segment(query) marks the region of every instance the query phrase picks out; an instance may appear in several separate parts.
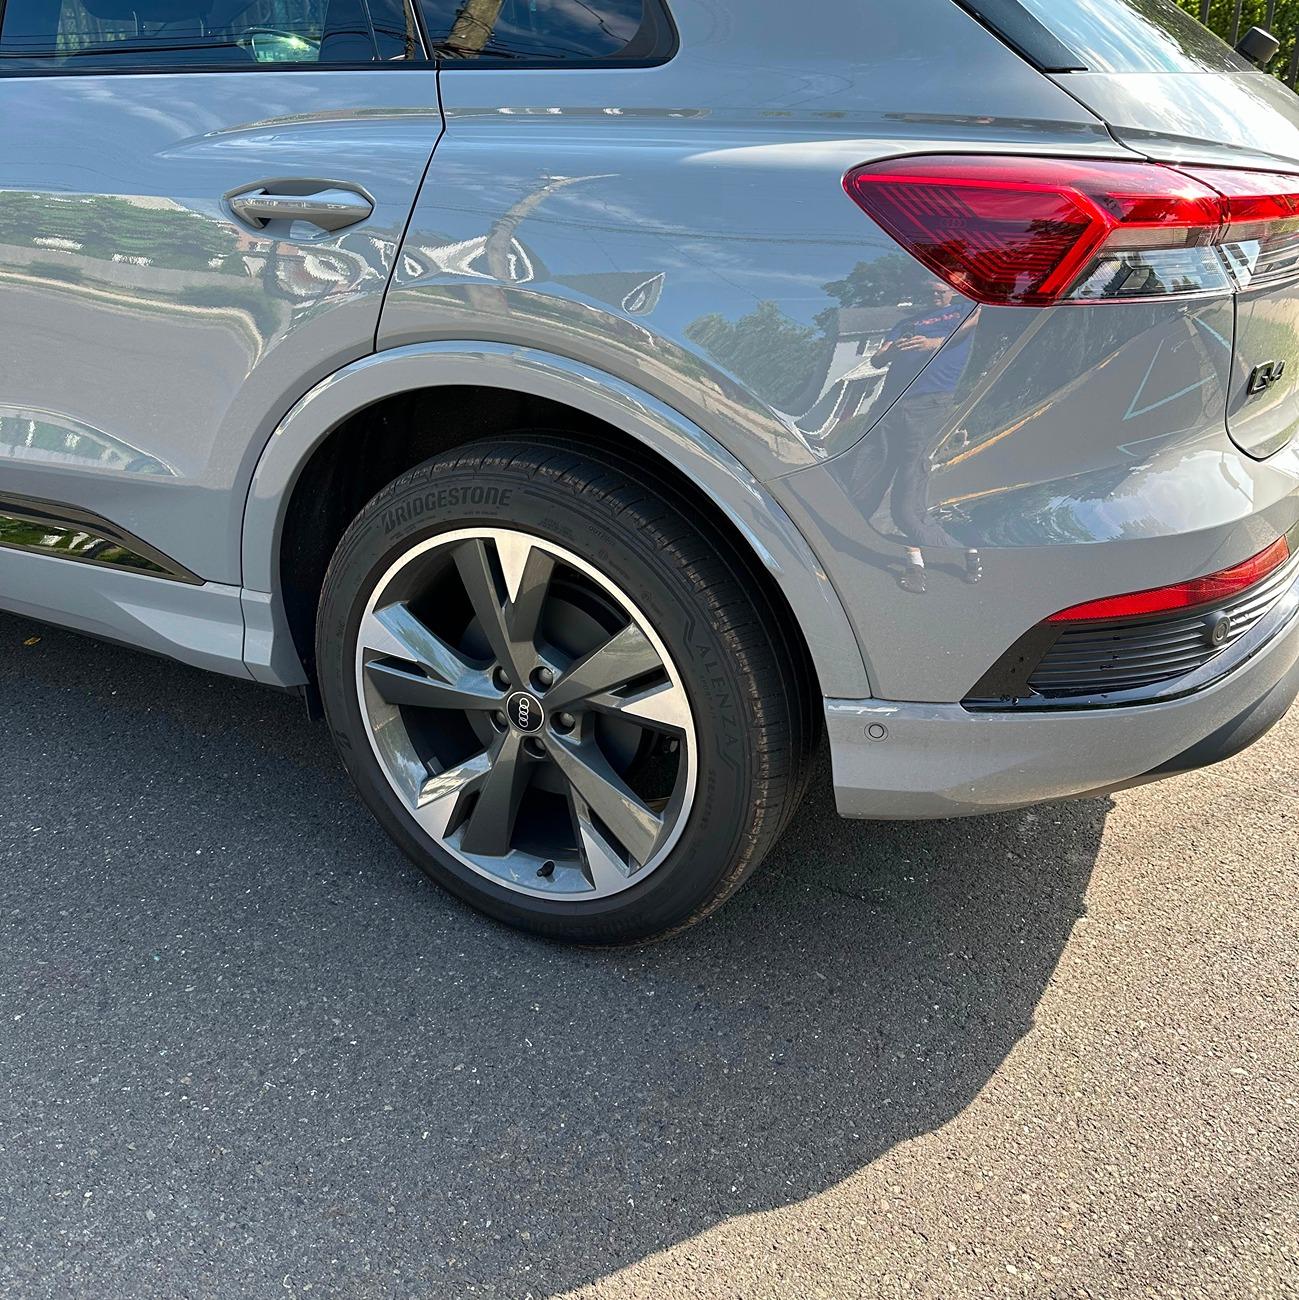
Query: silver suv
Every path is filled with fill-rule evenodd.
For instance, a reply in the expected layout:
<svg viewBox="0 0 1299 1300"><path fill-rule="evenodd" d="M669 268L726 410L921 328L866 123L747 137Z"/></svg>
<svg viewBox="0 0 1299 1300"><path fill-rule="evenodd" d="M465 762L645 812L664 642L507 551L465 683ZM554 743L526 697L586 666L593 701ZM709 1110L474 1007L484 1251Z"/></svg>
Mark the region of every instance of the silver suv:
<svg viewBox="0 0 1299 1300"><path fill-rule="evenodd" d="M0 606L302 695L325 718L360 794L401 847L437 881L491 916L545 935L605 944L666 935L703 916L734 891L783 831L827 732L839 810L852 818L925 818L985 812L1128 786L1227 757L1278 720L1299 687L1299 100L1164 0L780 0L6 0L0 37Z"/></svg>

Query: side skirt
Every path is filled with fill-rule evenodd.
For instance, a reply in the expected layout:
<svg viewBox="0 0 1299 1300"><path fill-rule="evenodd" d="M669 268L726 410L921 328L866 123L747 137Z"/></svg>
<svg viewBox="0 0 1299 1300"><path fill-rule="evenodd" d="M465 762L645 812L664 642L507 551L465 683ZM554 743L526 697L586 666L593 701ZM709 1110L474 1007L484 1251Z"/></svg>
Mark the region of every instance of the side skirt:
<svg viewBox="0 0 1299 1300"><path fill-rule="evenodd" d="M0 609L173 658L200 668L246 679L252 677L244 661L244 625L239 587L170 577L0 545Z"/></svg>

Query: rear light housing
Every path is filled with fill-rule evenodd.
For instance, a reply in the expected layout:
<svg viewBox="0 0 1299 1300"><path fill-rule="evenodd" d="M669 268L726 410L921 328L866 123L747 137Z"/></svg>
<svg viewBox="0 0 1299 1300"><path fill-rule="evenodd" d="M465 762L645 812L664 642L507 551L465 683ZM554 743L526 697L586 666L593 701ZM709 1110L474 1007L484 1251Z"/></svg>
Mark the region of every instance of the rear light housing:
<svg viewBox="0 0 1299 1300"><path fill-rule="evenodd" d="M1227 211L1220 246L1241 287L1280 283L1299 273L1299 176L1223 169L1187 168L1187 174L1203 179L1223 196Z"/></svg>
<svg viewBox="0 0 1299 1300"><path fill-rule="evenodd" d="M1253 284L1278 282L1299 274L1299 177L1215 168L1180 169L1158 163L973 156L901 158L852 170L843 180L847 193L884 230L927 267L967 297L988 305L1047 306L1070 302L1127 301L1230 293Z"/></svg>
<svg viewBox="0 0 1299 1300"><path fill-rule="evenodd" d="M1283 536L1255 556L1237 565L1194 580L1163 587L1091 601L1065 609L1051 616L1047 621L1052 624L1091 622L1143 617L1222 603L1260 582L1287 562L1290 556L1287 539Z"/></svg>

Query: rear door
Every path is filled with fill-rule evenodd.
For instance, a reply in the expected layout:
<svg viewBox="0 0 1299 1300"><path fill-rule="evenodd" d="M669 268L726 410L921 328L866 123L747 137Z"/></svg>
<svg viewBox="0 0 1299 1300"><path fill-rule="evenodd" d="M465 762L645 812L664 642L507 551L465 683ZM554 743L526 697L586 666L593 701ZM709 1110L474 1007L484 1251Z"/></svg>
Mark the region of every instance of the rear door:
<svg viewBox="0 0 1299 1300"><path fill-rule="evenodd" d="M1066 91L1106 122L1117 141L1149 158L1182 166L1277 171L1293 174L1275 187L1279 192L1299 192L1299 98L1275 77L1254 67L1171 0L957 0L1013 41ZM1299 428L1299 229L1272 228L1269 243L1245 240L1233 254L1245 274L1236 301L1235 353L1228 414L1229 433L1242 449L1259 458L1290 444ZM1242 187L1238 179L1210 171L1203 175L1232 192ZM1259 188L1246 181L1244 191Z"/></svg>
<svg viewBox="0 0 1299 1300"><path fill-rule="evenodd" d="M402 233L442 125L435 77L412 12L397 0L6 0L0 34L0 512L39 509L47 518L97 516L202 579L239 582L239 526L252 467L280 416L311 386L334 369L373 350L379 311Z"/></svg>

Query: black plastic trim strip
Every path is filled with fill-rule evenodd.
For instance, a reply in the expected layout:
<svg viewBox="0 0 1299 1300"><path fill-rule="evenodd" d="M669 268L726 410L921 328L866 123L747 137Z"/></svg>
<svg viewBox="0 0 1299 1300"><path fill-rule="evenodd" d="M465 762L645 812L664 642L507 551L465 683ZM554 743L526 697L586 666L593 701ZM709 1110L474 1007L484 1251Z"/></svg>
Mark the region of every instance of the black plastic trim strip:
<svg viewBox="0 0 1299 1300"><path fill-rule="evenodd" d="M185 567L127 531L96 514L63 504L0 493L0 548L38 554L71 562L90 564L195 585L202 585L203 580Z"/></svg>
<svg viewBox="0 0 1299 1300"><path fill-rule="evenodd" d="M958 5L1040 71L1046 73L1086 72L1089 67L1054 34L1015 0L954 0Z"/></svg>

